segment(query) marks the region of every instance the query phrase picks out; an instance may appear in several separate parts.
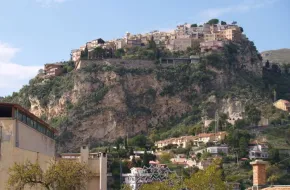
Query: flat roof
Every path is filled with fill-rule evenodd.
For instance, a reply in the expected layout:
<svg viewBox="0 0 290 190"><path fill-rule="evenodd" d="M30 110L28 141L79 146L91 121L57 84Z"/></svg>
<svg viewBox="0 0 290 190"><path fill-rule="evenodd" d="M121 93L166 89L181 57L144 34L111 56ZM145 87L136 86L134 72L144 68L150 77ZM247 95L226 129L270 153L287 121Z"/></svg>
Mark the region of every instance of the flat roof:
<svg viewBox="0 0 290 190"><path fill-rule="evenodd" d="M0 107L9 107L17 109L24 113L38 122L51 131L55 133L59 132L56 129L52 127L47 123L38 117L33 114L29 111L18 104L12 103L8 103L0 102Z"/></svg>

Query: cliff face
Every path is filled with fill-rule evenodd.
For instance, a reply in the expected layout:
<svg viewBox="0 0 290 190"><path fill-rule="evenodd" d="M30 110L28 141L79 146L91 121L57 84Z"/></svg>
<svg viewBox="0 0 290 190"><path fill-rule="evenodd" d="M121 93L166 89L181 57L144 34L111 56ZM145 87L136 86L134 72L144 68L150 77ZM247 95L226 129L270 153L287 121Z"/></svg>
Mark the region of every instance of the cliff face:
<svg viewBox="0 0 290 190"><path fill-rule="evenodd" d="M243 75L249 71L260 79L259 71L262 69L256 53L251 48L235 53L234 60L230 60L224 55L218 55L201 59L200 63L187 63L176 65L157 65L151 62L115 60L95 61L82 61L83 68L52 80L34 79L17 94L4 100L19 103L30 109L32 113L48 121L60 131L58 142L61 151L71 151L84 144L90 143L91 145L106 141L112 141L120 136L132 136L141 132L146 133L148 129L165 127L176 118L183 118L189 115L194 115L199 119L199 113L196 109L206 108L210 116L217 108L226 113L233 115L242 111L242 102L252 95L247 94L241 99L237 96L233 99L224 94L212 96L213 93L218 94L231 91L232 87L237 85L237 81L245 81L238 72L243 71ZM231 68L234 64L235 68Z"/></svg>

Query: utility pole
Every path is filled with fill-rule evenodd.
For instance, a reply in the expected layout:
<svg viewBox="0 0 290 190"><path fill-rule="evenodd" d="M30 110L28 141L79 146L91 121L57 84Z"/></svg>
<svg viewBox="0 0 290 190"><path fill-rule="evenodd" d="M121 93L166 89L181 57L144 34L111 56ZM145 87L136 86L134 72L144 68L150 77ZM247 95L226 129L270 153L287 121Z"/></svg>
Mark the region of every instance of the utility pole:
<svg viewBox="0 0 290 190"><path fill-rule="evenodd" d="M205 120L206 120L205 116L206 118L205 113L205 109L203 109L202 112L202 120L203 122L202 133L206 132L205 131Z"/></svg>
<svg viewBox="0 0 290 190"><path fill-rule="evenodd" d="M215 115L215 139L217 143L217 137L218 129L219 121L219 117L218 110L216 110Z"/></svg>
<svg viewBox="0 0 290 190"><path fill-rule="evenodd" d="M273 92L274 98L274 102L278 101L277 100L277 94L275 88Z"/></svg>

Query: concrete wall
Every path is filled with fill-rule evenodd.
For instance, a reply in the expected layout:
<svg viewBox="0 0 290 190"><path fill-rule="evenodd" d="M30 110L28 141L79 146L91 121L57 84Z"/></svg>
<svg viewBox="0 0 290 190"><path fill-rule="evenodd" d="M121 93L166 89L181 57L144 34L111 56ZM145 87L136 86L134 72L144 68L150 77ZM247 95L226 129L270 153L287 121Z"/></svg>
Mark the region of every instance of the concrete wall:
<svg viewBox="0 0 290 190"><path fill-rule="evenodd" d="M18 139L18 146L19 148L31 151L38 152L45 155L53 157L55 156L55 141L47 136L42 134L36 130L30 127L23 123L18 121L17 123L18 125L18 134L19 132Z"/></svg>
<svg viewBox="0 0 290 190"><path fill-rule="evenodd" d="M15 147L16 137L16 120L10 119L5 119L1 118L0 121L0 125L3 127L2 132L1 152L0 165L0 190L4 190L8 179L9 178L8 171L10 167L14 165L15 162L19 163L23 163L26 161L30 161L33 163L37 162L36 161L40 164L41 168L45 170L49 165L49 164L53 159L53 157L39 153L19 148ZM41 190L41 188L37 187L36 186L35 190ZM28 136L32 139L34 139L34 137L30 135ZM38 144L36 141L33 143Z"/></svg>
<svg viewBox="0 0 290 190"><path fill-rule="evenodd" d="M156 66L153 61L147 60L133 60L115 59L104 59L102 60L81 60L78 64L76 68L76 70L81 69L89 65L97 64L98 65L108 65L117 66L121 66L125 68L155 68Z"/></svg>

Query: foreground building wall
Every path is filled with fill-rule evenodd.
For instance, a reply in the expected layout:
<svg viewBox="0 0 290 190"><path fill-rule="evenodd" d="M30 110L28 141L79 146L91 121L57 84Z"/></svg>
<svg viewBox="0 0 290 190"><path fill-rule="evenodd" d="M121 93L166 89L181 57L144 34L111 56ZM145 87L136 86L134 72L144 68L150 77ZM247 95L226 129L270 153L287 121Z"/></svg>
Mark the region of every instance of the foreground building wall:
<svg viewBox="0 0 290 190"><path fill-rule="evenodd" d="M41 168L45 170L49 165L50 162L54 159L55 147L55 140L51 137L49 132L54 132L49 129L47 124L42 121L34 116L30 113L22 108L18 106L10 104L4 104L0 103L0 138L1 142L0 147L0 190L6 189L7 181L9 177L8 172L10 167L11 167L16 163L23 163L27 161L34 163L38 162L40 164ZM43 133L35 129L23 122L18 119L19 114L21 109L22 114L30 124L35 122L36 127L39 123L40 130L43 130ZM37 187L33 188L38 190L42 188Z"/></svg>

